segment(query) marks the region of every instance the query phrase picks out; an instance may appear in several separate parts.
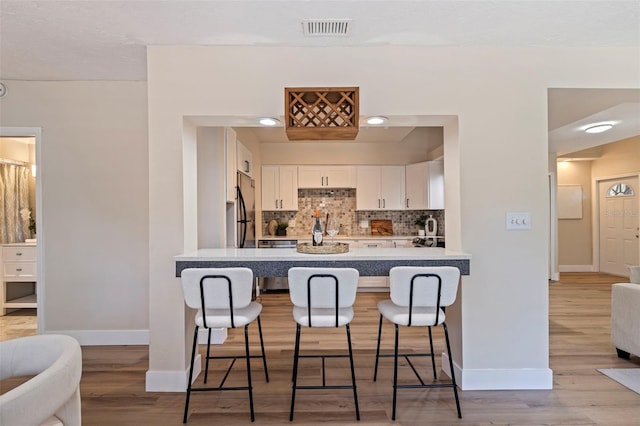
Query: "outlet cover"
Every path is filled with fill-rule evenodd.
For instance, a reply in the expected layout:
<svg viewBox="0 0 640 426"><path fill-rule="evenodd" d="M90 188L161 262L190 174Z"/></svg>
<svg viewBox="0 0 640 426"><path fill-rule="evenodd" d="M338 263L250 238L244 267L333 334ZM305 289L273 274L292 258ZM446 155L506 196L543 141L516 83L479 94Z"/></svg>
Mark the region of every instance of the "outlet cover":
<svg viewBox="0 0 640 426"><path fill-rule="evenodd" d="M506 215L506 230L531 230L531 214L528 212L508 212Z"/></svg>

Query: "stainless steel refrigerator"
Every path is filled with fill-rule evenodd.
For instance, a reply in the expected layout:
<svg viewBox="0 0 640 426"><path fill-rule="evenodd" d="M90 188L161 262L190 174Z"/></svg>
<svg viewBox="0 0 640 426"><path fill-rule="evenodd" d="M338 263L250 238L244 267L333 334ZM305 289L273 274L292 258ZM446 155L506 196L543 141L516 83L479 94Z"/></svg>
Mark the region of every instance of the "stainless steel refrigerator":
<svg viewBox="0 0 640 426"><path fill-rule="evenodd" d="M238 172L237 180L238 184L236 197L237 221L237 244L238 248L255 248L255 181L250 177L242 173Z"/></svg>

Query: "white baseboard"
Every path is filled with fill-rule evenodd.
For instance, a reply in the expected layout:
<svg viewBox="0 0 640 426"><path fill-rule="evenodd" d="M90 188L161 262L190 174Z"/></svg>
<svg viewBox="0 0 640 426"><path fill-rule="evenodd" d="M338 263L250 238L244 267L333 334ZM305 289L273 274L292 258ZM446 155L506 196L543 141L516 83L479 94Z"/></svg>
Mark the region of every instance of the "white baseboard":
<svg viewBox="0 0 640 426"><path fill-rule="evenodd" d="M454 361L454 366L457 384L460 389L465 390L537 390L552 389L553 381L553 374L552 370L547 368L539 369L461 369ZM443 352L442 357L442 369L450 378L449 360L447 355Z"/></svg>
<svg viewBox="0 0 640 426"><path fill-rule="evenodd" d="M124 345L149 345L149 330L46 330L41 334L64 334L73 337L79 342L81 346L98 346L103 345L107 346Z"/></svg>
<svg viewBox="0 0 640 426"><path fill-rule="evenodd" d="M145 392L186 392L189 370L188 372L188 367L184 370L172 371L158 371L148 370L146 373L146 381ZM194 371L192 379L192 382L194 382L202 370L202 358L199 353L194 361Z"/></svg>
<svg viewBox="0 0 640 426"><path fill-rule="evenodd" d="M592 266L594 265L559 265L559 272L596 272L594 267Z"/></svg>
<svg viewBox="0 0 640 426"><path fill-rule="evenodd" d="M146 392L185 392L188 379L189 369L188 364L185 370L171 371L157 371L149 370L146 374ZM226 340L227 334L227 329L211 329L211 344L222 344ZM193 383L202 371L202 358L200 354L197 354L194 363L194 370L192 378ZM208 337L208 329L200 329L198 333L198 343L206 345ZM189 358L191 351L189 348Z"/></svg>

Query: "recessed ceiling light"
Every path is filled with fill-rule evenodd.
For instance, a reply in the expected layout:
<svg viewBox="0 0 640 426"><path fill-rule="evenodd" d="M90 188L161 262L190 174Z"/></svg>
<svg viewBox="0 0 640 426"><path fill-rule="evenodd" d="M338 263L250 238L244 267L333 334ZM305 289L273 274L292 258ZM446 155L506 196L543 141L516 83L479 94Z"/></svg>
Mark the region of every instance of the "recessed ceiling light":
<svg viewBox="0 0 640 426"><path fill-rule="evenodd" d="M610 123L599 123L601 124L592 125L583 130L587 133L601 133L611 129L614 125Z"/></svg>
<svg viewBox="0 0 640 426"><path fill-rule="evenodd" d="M267 126L274 126L280 123L279 119L276 118L266 117L264 118L259 119L259 123L262 125Z"/></svg>
<svg viewBox="0 0 640 426"><path fill-rule="evenodd" d="M368 117L366 120L367 124L374 125L379 125L387 122L388 120L388 118L383 116L371 116L373 117Z"/></svg>

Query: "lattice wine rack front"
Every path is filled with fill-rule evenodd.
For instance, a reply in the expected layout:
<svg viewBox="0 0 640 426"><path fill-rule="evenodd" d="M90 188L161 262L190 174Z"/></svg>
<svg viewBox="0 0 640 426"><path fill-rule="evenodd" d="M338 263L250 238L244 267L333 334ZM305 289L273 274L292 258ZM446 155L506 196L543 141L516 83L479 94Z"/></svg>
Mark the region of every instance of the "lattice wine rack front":
<svg viewBox="0 0 640 426"><path fill-rule="evenodd" d="M359 128L359 87L343 87L341 88L285 88L285 98L286 134L290 140L353 140L357 136Z"/></svg>

